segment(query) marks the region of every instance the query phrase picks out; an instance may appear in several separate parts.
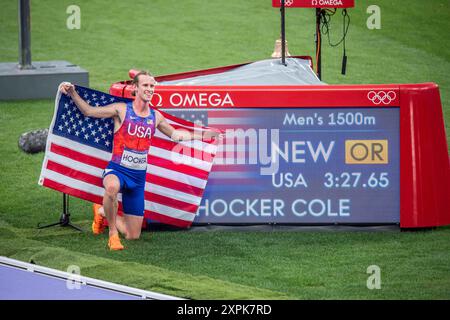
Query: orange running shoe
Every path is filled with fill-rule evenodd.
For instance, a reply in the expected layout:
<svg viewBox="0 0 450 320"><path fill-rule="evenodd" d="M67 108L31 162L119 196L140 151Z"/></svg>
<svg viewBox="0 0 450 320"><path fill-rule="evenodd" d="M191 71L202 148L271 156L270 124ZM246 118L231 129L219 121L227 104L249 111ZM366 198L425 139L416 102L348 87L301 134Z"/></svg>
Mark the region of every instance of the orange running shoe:
<svg viewBox="0 0 450 320"><path fill-rule="evenodd" d="M112 250L123 250L124 248L125 247L121 244L119 235L117 234L115 234L109 237L108 245L111 251Z"/></svg>
<svg viewBox="0 0 450 320"><path fill-rule="evenodd" d="M93 211L94 217L92 225L92 230L95 235L102 234L104 231L105 230L104 221L105 218L99 213L99 210L102 206L98 204L94 204L93 207Z"/></svg>

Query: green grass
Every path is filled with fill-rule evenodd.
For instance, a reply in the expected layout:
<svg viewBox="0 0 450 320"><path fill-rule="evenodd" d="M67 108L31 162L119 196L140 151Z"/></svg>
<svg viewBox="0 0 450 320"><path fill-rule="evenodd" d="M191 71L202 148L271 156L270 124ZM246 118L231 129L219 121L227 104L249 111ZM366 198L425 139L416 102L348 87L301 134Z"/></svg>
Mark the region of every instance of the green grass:
<svg viewBox="0 0 450 320"><path fill-rule="evenodd" d="M199 232L166 232L144 233L140 241L126 243L127 251L112 253L105 249L106 236L94 237L89 231L91 208L88 202L71 198L70 207L73 222L87 231L81 234L60 227L37 231L36 223L57 221L61 210L61 194L37 185L43 154L26 155L17 148L18 137L24 132L49 126L53 110L53 100L35 100L15 102L0 102L0 155L3 160L0 164L0 254L25 261L32 259L39 264L64 270L70 265L79 265L83 275L188 298L207 299L450 299L450 227L445 227L427 232L402 233L398 232ZM146 68L159 75L258 60L269 57L279 32L279 15L277 10L270 7L270 1L202 1L198 0L110 1L75 1L81 8L81 30L67 30L66 25L66 9L73 1L32 1L32 56L34 61L67 60L89 70L91 87L107 92L111 83L125 79L129 68ZM357 1L357 7L350 11L352 22L347 43L349 62L346 76L340 75L341 50L324 46L323 59L324 81L331 84L364 83L406 83L435 82L439 84L448 138L450 118L450 52L447 33L450 28L450 10L448 1L409 1L407 6L397 1ZM314 56L313 33L313 10L296 9L287 11L287 35L290 53ZM0 44L0 61L17 61L17 1L2 2ZM366 9L369 4L379 4L382 15L382 30L366 29ZM382 290L368 290L366 286L368 265L377 265L381 268ZM341 31L341 19L334 19L333 30Z"/></svg>

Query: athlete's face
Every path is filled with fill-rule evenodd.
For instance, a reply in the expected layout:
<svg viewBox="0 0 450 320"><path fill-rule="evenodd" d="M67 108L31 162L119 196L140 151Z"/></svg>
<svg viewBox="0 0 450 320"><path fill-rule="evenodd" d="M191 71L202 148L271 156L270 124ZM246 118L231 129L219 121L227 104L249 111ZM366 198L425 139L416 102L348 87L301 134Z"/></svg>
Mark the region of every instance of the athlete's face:
<svg viewBox="0 0 450 320"><path fill-rule="evenodd" d="M150 102L153 94L156 83L155 79L153 77L146 75L140 75L139 78L139 82L137 86L136 87L136 97L138 97L142 100L146 102Z"/></svg>

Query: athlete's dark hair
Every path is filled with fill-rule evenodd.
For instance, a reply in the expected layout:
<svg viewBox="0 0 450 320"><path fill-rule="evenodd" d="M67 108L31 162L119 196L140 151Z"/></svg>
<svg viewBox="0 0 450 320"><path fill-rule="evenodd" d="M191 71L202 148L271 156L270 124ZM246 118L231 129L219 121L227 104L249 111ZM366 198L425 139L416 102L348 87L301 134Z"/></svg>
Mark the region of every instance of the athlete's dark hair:
<svg viewBox="0 0 450 320"><path fill-rule="evenodd" d="M134 76L132 80L132 84L137 86L139 83L139 76L144 75L149 75L147 76L153 77L153 76L150 72L143 70L141 70ZM134 90L131 94L133 96L137 95L136 94Z"/></svg>

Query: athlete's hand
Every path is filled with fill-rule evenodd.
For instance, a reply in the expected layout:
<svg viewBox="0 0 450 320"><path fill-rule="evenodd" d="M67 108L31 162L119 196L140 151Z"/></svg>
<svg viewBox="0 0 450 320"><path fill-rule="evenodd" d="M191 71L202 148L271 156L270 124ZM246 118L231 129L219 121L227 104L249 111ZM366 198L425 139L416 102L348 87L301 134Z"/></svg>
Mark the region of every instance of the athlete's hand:
<svg viewBox="0 0 450 320"><path fill-rule="evenodd" d="M62 82L59 87L58 90L62 92L63 94L70 95L75 91L75 86L69 82Z"/></svg>

